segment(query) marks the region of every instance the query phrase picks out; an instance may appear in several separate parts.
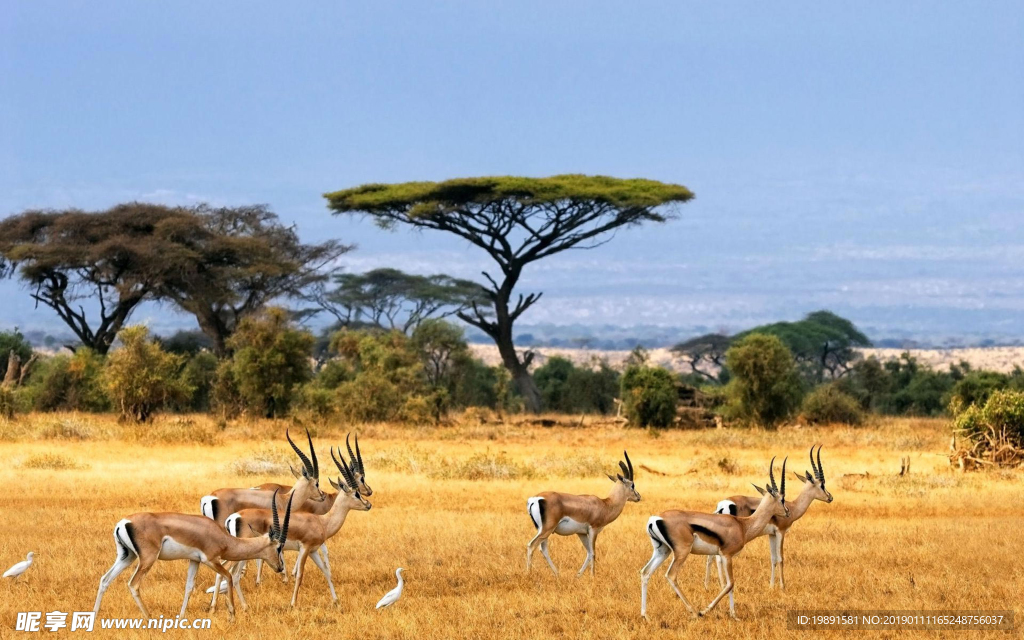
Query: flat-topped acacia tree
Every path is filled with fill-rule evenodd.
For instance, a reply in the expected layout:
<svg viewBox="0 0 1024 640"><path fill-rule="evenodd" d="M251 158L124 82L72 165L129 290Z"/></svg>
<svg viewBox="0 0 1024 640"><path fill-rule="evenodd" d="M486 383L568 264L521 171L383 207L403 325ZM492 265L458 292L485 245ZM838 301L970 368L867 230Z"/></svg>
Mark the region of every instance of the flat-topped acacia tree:
<svg viewBox="0 0 1024 640"><path fill-rule="evenodd" d="M396 184L369 184L324 195L333 212L371 216L380 227L390 229L403 225L452 233L487 252L497 264L501 276L482 272L489 284L483 285L491 305L488 309L476 304L458 314L459 318L492 337L529 410L537 413L541 408L541 396L528 370L533 354L518 354L513 343L513 327L516 320L540 298L541 293L518 294L513 304L512 297L525 265L569 249L592 249L609 241L614 230L650 222L663 222L673 216L671 205L691 200L694 194L683 186L644 179L620 179L602 176L560 175L544 178L510 177L486 177L455 179L442 182L412 182Z"/></svg>

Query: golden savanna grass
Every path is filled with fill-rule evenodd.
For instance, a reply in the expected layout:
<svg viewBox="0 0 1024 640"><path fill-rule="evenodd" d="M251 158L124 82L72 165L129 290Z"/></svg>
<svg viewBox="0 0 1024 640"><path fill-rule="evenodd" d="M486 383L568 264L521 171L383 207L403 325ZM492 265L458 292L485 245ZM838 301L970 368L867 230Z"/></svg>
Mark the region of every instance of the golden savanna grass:
<svg viewBox="0 0 1024 640"><path fill-rule="evenodd" d="M949 443L943 421L891 420L859 428L785 428L775 433L728 429L653 433L607 425L545 428L524 423L476 422L441 429L370 425L358 428L375 506L369 513L351 513L342 532L330 542L330 556L341 605L332 607L322 575L309 563L297 610L288 607L291 588L273 575L259 589L252 586L253 570L243 580L251 607L230 623L222 603L213 615L214 637L463 638L625 638L700 634L702 640L785 637L788 609L1018 609L1024 584L1022 472L961 475L949 470L943 454ZM0 583L0 624L6 637L19 611L91 610L99 578L114 561L113 524L136 510L198 512L200 497L216 488L289 480L283 422L219 424L206 417L160 417L152 427L121 427L108 417L67 414L30 416L0 425L1 482L0 569L36 551L36 563L21 584ZM738 623L727 618L727 600L708 619L692 620L662 577L664 566L652 580L647 623L639 618L639 570L652 553L644 528L648 516L670 508L712 510L719 499L765 482L770 457L790 455L790 469L804 471L808 446L824 442L823 459L834 504L816 503L787 539L787 591L769 590L767 540L755 540L736 560ZM643 503L633 504L598 538L597 579L574 577L585 554L576 538L553 538L551 554L563 573L556 580L537 554L532 575L524 571L525 545L535 532L525 509L526 498L545 489L605 495L622 449L630 450ZM182 600L186 564L160 562L143 584L142 595L154 615L175 616ZM680 588L701 607L715 594L702 588L704 558L691 555L680 573ZM130 568L107 591L100 617L140 615L125 586ZM316 441L323 475L334 470L327 447L344 444L344 424L316 428ZM394 568L406 567L407 587L402 600L389 610L374 611L375 600L394 586ZM207 617L204 592L213 575L203 568L188 617ZM96 636L151 637L154 631L96 631ZM896 477L903 455L912 459L910 477ZM973 632L972 637L1008 637L1001 632ZM816 632L814 638L836 637L839 632Z"/></svg>

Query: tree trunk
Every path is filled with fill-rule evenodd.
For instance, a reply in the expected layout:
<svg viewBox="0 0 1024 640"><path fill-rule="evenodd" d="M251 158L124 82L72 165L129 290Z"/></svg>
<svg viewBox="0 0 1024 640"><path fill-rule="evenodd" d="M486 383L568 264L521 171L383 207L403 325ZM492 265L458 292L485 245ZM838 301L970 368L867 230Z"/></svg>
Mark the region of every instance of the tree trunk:
<svg viewBox="0 0 1024 640"><path fill-rule="evenodd" d="M540 413L542 409L542 401L540 391L528 369L528 363L521 362L515 348L511 336L511 328L507 331L500 331L500 336L493 336L498 347L503 363L511 374L516 386L523 398L526 410L532 413Z"/></svg>
<svg viewBox="0 0 1024 640"><path fill-rule="evenodd" d="M5 388L11 388L15 386L19 378L20 368L20 358L15 351L11 349L8 356L7 366L5 375L0 387Z"/></svg>

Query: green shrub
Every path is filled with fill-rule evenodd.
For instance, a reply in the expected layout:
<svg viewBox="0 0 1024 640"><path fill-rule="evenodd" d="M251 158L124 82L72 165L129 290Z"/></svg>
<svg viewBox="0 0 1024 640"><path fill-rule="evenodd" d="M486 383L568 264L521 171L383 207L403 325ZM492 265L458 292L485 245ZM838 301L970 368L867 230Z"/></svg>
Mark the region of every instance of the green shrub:
<svg viewBox="0 0 1024 640"><path fill-rule="evenodd" d="M0 385L0 418L8 419L13 419L17 411L15 393L13 389L6 388Z"/></svg>
<svg viewBox="0 0 1024 640"><path fill-rule="evenodd" d="M806 421L813 424L839 424L858 425L862 423L864 418L863 412L857 400L841 390L834 384L826 384L815 389L804 398L801 409L801 413Z"/></svg>
<svg viewBox="0 0 1024 640"><path fill-rule="evenodd" d="M792 356L781 340L777 336L752 333L732 344L726 355L727 364L732 376L727 389L730 400L728 412L732 417L768 428L773 428L789 417L800 404L802 393L800 378Z"/></svg>
<svg viewBox="0 0 1024 640"><path fill-rule="evenodd" d="M247 412L264 417L287 416L296 389L312 378L311 353L315 338L310 332L294 328L286 309L270 308L260 314L244 318L227 344L233 353L231 360L231 378L238 397Z"/></svg>
<svg viewBox="0 0 1024 640"><path fill-rule="evenodd" d="M548 410L566 413L597 413L608 414L614 410L614 401L619 389L618 374L602 361L598 362L592 367L578 367L566 358L554 356L534 372L534 378L541 392L544 406Z"/></svg>
<svg viewBox="0 0 1024 640"><path fill-rule="evenodd" d="M42 360L32 375L26 390L34 408L40 411L62 410L96 412L108 411L111 405L102 384L103 358L87 347L79 347L72 356L60 355Z"/></svg>
<svg viewBox="0 0 1024 640"><path fill-rule="evenodd" d="M954 432L968 441L969 446L964 447L962 443L960 453L966 453L970 458L987 460L988 462L1003 466L1014 466L1024 463L1024 391L1006 390L999 390L992 393L984 404L973 404L965 406L956 401L951 402L951 408L954 414L953 426Z"/></svg>
<svg viewBox="0 0 1024 640"><path fill-rule="evenodd" d="M213 353L206 351L201 351L189 357L179 376L180 384L193 390L187 397L172 402L172 409L181 412L208 412L214 403L213 394L217 380L219 361Z"/></svg>
<svg viewBox="0 0 1024 640"><path fill-rule="evenodd" d="M992 371L972 371L967 374L954 385L950 394L951 409L954 405L966 407L974 404L983 405L994 392L1008 387L1010 379L1007 375Z"/></svg>
<svg viewBox="0 0 1024 640"><path fill-rule="evenodd" d="M353 374L338 386L336 391L340 415L347 419L357 421L418 421L436 417L436 403L430 398L432 390L419 353L413 347L409 338L399 331L366 330L362 331L343 329L332 338L331 347L343 365Z"/></svg>
<svg viewBox="0 0 1024 640"><path fill-rule="evenodd" d="M122 346L109 354L105 364L104 381L109 395L120 412L122 419L145 423L156 410L174 401L183 401L191 396L192 388L178 377L186 357L165 352L157 342L149 338L149 332L146 327L138 325L123 329L117 334Z"/></svg>
<svg viewBox="0 0 1024 640"><path fill-rule="evenodd" d="M6 374L9 356L12 351L19 357L22 363L27 362L33 354L33 350L31 345L20 332L16 327L13 331L0 331L0 382L2 382Z"/></svg>
<svg viewBox="0 0 1024 640"><path fill-rule="evenodd" d="M642 427L665 427L671 425L675 417L678 400L678 395L672 374L663 368L640 365L630 365L621 377L621 396L624 406L624 414L631 424Z"/></svg>

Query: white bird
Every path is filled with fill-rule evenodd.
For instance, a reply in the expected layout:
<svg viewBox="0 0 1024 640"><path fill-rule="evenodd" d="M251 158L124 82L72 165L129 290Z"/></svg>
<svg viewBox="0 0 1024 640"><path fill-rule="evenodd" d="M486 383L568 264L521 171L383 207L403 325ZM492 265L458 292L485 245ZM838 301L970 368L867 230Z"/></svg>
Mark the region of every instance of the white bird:
<svg viewBox="0 0 1024 640"><path fill-rule="evenodd" d="M33 563L34 552L29 552L27 555L27 559L12 566L2 575L6 578L9 577L14 578L17 582L17 578L26 572Z"/></svg>
<svg viewBox="0 0 1024 640"><path fill-rule="evenodd" d="M396 575L398 581L398 585L386 594L383 597L377 604L375 608L378 609L390 606L391 605L398 601L402 593L404 582L402 575L403 568L397 568Z"/></svg>

